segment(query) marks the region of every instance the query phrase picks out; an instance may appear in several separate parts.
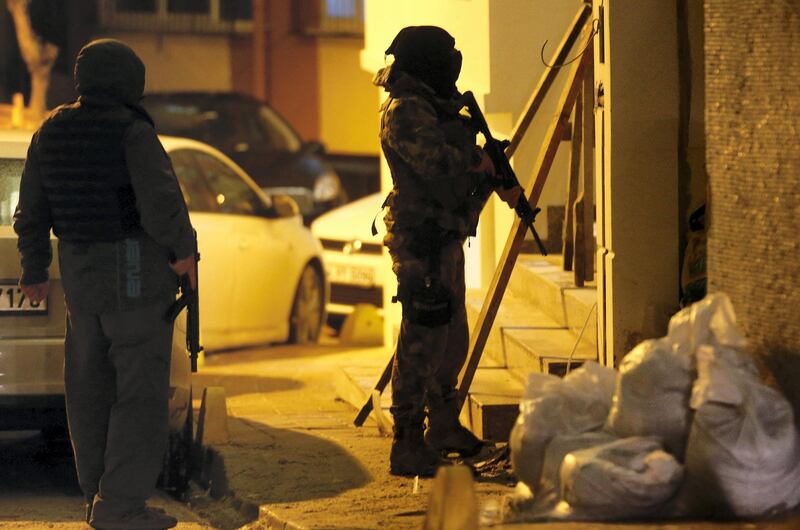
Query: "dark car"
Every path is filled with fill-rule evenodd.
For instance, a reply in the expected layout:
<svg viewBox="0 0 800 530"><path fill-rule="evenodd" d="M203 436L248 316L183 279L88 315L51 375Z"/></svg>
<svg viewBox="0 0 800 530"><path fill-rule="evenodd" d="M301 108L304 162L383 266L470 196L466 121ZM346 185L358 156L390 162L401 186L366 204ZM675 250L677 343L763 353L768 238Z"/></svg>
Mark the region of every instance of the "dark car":
<svg viewBox="0 0 800 530"><path fill-rule="evenodd" d="M167 92L147 94L142 103L155 121L157 130L161 134L193 138L214 146L236 162L269 194L279 193L289 195L297 202L306 223L322 213L347 202L347 195L336 172L326 157L323 146L318 142L304 142L287 121L268 105L247 95L228 92Z"/></svg>

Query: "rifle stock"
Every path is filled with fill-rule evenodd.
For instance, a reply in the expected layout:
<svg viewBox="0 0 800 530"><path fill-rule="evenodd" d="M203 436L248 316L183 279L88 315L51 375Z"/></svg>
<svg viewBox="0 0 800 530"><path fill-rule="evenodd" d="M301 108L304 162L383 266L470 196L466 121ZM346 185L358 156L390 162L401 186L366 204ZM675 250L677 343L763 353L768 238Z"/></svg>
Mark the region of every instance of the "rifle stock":
<svg viewBox="0 0 800 530"><path fill-rule="evenodd" d="M509 141L502 141L495 139L492 135L487 122L472 92L467 90L462 96L462 100L467 108L473 123L485 139L484 149L494 164L497 173L501 180L503 188L510 189L521 185L505 153L505 149L509 145ZM546 249L534 227L535 216L542 210L538 208L532 208L526 196L522 192L514 208L515 212L524 224L529 228L542 255L547 255Z"/></svg>

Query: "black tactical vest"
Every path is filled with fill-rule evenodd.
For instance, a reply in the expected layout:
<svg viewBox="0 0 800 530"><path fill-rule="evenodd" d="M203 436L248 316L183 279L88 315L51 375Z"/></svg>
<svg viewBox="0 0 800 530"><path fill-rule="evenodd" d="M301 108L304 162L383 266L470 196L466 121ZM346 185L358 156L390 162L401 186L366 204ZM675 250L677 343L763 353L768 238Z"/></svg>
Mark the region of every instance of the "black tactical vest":
<svg viewBox="0 0 800 530"><path fill-rule="evenodd" d="M137 117L125 106L89 106L78 102L58 108L41 127L38 138L39 160L43 187L51 210L54 234L60 239L71 242L119 241L141 230L140 222L130 178L126 165L123 138L126 131Z"/></svg>

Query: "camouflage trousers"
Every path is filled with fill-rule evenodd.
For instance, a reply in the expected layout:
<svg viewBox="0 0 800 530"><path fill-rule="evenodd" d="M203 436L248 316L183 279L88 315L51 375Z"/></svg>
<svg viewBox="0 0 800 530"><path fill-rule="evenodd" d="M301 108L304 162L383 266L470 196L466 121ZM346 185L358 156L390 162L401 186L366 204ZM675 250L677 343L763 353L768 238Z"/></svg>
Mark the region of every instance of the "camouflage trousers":
<svg viewBox="0 0 800 530"><path fill-rule="evenodd" d="M430 265L438 263L439 278L451 298L451 321L444 325L430 327L412 322L404 316L398 338L392 374L392 414L397 425L420 423L425 419L425 407L432 409L449 405L456 396L458 375L466 359L469 342L469 334L465 304L464 255L462 239L454 239L440 247L438 256L419 257L408 250L410 237L390 233L386 241L393 263L393 270L397 277L399 286L398 292L402 293L405 286L424 281L425 275L430 274Z"/></svg>

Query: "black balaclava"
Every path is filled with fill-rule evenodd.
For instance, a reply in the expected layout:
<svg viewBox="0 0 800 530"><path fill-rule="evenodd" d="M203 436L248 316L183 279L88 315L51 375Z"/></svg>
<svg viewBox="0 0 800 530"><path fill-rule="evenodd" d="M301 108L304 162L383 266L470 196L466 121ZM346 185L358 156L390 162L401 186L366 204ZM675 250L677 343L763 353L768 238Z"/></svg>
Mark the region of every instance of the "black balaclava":
<svg viewBox="0 0 800 530"><path fill-rule="evenodd" d="M121 41L110 39L99 39L86 44L78 54L74 71L74 79L77 92L82 96L133 106L138 106L143 94L145 85L145 67L142 61L130 47Z"/></svg>
<svg viewBox="0 0 800 530"><path fill-rule="evenodd" d="M455 47L455 40L446 30L435 26L408 26L399 32L385 53L389 55L394 55L395 60L392 66L393 73L403 72L415 77L435 90L437 95L444 98L452 97L456 92L455 83L460 73L462 61L461 53Z"/></svg>

